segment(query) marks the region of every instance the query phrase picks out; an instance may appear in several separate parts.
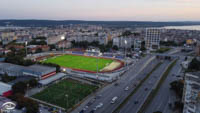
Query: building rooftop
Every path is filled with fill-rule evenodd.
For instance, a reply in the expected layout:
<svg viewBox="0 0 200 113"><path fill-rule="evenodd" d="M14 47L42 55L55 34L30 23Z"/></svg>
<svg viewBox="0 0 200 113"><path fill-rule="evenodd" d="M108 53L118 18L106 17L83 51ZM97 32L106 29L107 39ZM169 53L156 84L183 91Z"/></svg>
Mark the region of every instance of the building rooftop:
<svg viewBox="0 0 200 113"><path fill-rule="evenodd" d="M0 68L5 68L12 71L23 71L21 70L27 67L22 66L9 63L2 63L1 61L0 66Z"/></svg>
<svg viewBox="0 0 200 113"><path fill-rule="evenodd" d="M30 66L29 65L29 70L31 70L37 72L45 72L49 70L56 69L55 67L51 67L37 64L35 64Z"/></svg>

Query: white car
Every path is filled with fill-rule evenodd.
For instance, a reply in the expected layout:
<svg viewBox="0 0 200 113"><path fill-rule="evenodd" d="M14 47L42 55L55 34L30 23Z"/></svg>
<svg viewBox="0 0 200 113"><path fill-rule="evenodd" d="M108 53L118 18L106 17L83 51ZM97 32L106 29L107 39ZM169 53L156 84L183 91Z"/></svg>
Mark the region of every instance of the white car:
<svg viewBox="0 0 200 113"><path fill-rule="evenodd" d="M129 87L128 86L123 90L128 91L129 89Z"/></svg>
<svg viewBox="0 0 200 113"><path fill-rule="evenodd" d="M95 107L100 108L103 106L103 103L98 103L100 104Z"/></svg>

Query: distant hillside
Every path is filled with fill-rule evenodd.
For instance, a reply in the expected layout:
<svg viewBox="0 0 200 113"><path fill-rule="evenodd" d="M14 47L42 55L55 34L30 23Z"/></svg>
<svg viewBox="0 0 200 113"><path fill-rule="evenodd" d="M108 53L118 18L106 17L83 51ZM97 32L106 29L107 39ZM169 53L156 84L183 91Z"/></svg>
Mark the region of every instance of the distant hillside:
<svg viewBox="0 0 200 113"><path fill-rule="evenodd" d="M84 24L101 25L117 26L120 27L155 27L172 26L176 26L193 25L200 25L200 22L160 22L142 21L88 21L70 20L63 21L49 20L0 20L0 26L12 25L13 26L30 27L41 27L50 26L61 25L78 24Z"/></svg>

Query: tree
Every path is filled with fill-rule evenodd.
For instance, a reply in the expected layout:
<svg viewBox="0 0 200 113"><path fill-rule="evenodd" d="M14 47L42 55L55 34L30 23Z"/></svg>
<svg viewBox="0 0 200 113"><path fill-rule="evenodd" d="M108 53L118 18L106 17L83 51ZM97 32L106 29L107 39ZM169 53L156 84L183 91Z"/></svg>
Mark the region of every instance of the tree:
<svg viewBox="0 0 200 113"><path fill-rule="evenodd" d="M26 113L37 113L39 109L39 107L38 103L32 100L27 98L26 103L25 101L25 106L27 110Z"/></svg>
<svg viewBox="0 0 200 113"><path fill-rule="evenodd" d="M113 44L113 41L108 41L107 48L112 48Z"/></svg>
<svg viewBox="0 0 200 113"><path fill-rule="evenodd" d="M145 51L146 50L145 45L145 41L142 41L141 46L141 51Z"/></svg>
<svg viewBox="0 0 200 113"><path fill-rule="evenodd" d="M42 49L41 48L37 48L36 51L36 53L41 53L42 51Z"/></svg>
<svg viewBox="0 0 200 113"><path fill-rule="evenodd" d="M189 63L188 69L191 70L197 71L200 70L200 61L195 58Z"/></svg>
<svg viewBox="0 0 200 113"><path fill-rule="evenodd" d="M49 45L50 49L51 50L56 49L56 46L52 44L53 45Z"/></svg>
<svg viewBox="0 0 200 113"><path fill-rule="evenodd" d="M176 109L178 109L183 110L184 104L180 101L176 101L174 102L175 108Z"/></svg>
<svg viewBox="0 0 200 113"><path fill-rule="evenodd" d="M39 109L39 107L38 103L28 98L24 97L24 95L18 94L15 95L15 100L17 103L17 107L20 109L24 107L26 108L26 113L37 113Z"/></svg>
<svg viewBox="0 0 200 113"><path fill-rule="evenodd" d="M26 92L27 87L26 83L22 82L18 82L12 86L12 90L13 94L17 94L17 93L21 94L25 94Z"/></svg>
<svg viewBox="0 0 200 113"><path fill-rule="evenodd" d="M163 113L160 111L155 111L157 112L152 112L155 113Z"/></svg>
<svg viewBox="0 0 200 113"><path fill-rule="evenodd" d="M38 81L36 79L32 79L28 81L29 86L32 87L36 87L38 85Z"/></svg>
<svg viewBox="0 0 200 113"><path fill-rule="evenodd" d="M130 30L129 32L128 30L124 32L123 31L122 36L128 36L132 34Z"/></svg>
<svg viewBox="0 0 200 113"><path fill-rule="evenodd" d="M8 74L6 73L1 77L2 79L2 81L6 83L12 81L16 79L16 77L14 76L8 76Z"/></svg>
<svg viewBox="0 0 200 113"><path fill-rule="evenodd" d="M38 62L38 64L44 65L52 67L56 67L56 72L60 72L60 66L56 64L50 63L42 63Z"/></svg>
<svg viewBox="0 0 200 113"><path fill-rule="evenodd" d="M116 45L114 45L113 48L114 50L118 50L118 46Z"/></svg>
<svg viewBox="0 0 200 113"><path fill-rule="evenodd" d="M180 80L178 81L174 81L170 83L170 89L174 90L179 97L182 98L183 91L184 83Z"/></svg>

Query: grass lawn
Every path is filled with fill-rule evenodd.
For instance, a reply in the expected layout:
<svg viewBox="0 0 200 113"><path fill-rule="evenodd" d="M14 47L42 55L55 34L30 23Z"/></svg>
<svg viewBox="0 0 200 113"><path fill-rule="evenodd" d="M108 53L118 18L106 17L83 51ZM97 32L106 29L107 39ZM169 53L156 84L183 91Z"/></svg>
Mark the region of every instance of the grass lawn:
<svg viewBox="0 0 200 113"><path fill-rule="evenodd" d="M54 57L48 59L43 62L48 63L52 63L57 64L63 67L78 69L81 69L91 71L97 71L97 61L98 61L98 70L101 70L102 69L107 65L113 62L113 60L111 59L102 59L100 58L97 60L97 58L91 57L82 56L68 55L64 55L60 56Z"/></svg>
<svg viewBox="0 0 200 113"><path fill-rule="evenodd" d="M156 51L158 53L164 53L170 50L170 48L161 48Z"/></svg>
<svg viewBox="0 0 200 113"><path fill-rule="evenodd" d="M79 82L74 80L68 79L67 80L63 80L58 83L51 86L42 91L41 92L34 95L31 97L50 103L67 109L72 107L77 103L87 96L91 93L95 91L98 87L89 85L87 84L82 84ZM65 96L68 95L68 98ZM68 103L68 105L66 104ZM68 102L67 101L68 99Z"/></svg>

